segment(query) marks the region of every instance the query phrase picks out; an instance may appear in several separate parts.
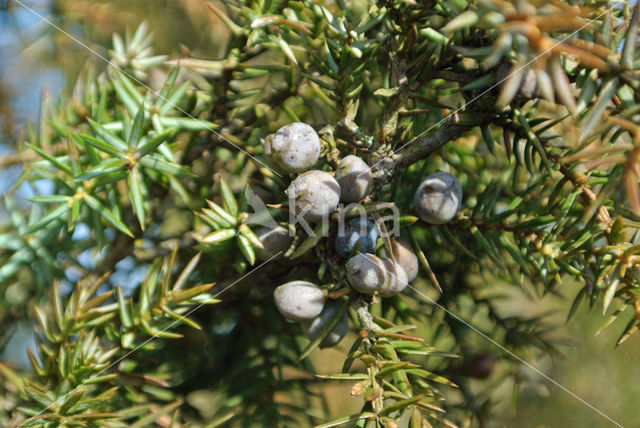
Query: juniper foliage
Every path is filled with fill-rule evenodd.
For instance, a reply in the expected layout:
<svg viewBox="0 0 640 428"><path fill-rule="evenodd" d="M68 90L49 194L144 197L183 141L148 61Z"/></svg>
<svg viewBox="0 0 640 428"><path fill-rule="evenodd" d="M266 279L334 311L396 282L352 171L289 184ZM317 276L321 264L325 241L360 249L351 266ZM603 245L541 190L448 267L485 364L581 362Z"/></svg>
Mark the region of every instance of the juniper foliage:
<svg viewBox="0 0 640 428"><path fill-rule="evenodd" d="M0 227L0 316L4 327L27 317L34 322L39 342L27 370L1 363L2 425L15 426L341 426L483 426L493 418L491 384L480 391L470 387L470 379L488 377L496 363L507 368L500 376L522 383L514 358L557 353L559 343L543 317L506 316L498 309L501 296L483 293L488 281L534 293L559 293L570 278L583 286L567 304L569 317L581 303L610 314L603 329L627 310L636 314L619 334L619 345L640 328L640 107L640 54L637 49L640 2L458 0L326 2L309 1L224 0L207 6L228 31L219 57L196 58L187 51L172 58L153 54L153 36L145 23L125 36L114 35L107 65L97 59L83 69L71 94L55 101L43 96L41 121L19 144L19 153L2 159L2 165L21 163L24 170L3 201L9 220ZM292 247L276 262L261 264L254 251L262 246L254 231L267 212L283 225L288 221L285 190L292 177L275 174L266 164L261 141L286 123L306 122L316 128L322 141L321 168L332 173L343 156L357 154L373 167L374 192L364 204L371 217L385 216L394 206L401 213L400 222L422 265L418 280L397 297L372 298L351 291L331 239L308 235L298 226ZM313 341L305 339L299 326L285 322L271 302L274 287L294 278L317 282L341 308ZM462 211L448 224L431 226L415 218L411 205L419 181L436 170L447 170L459 177L465 194ZM349 314L352 346L341 348L344 361L341 373L319 374L309 359L346 310ZM322 389L325 382L351 382L351 394L365 398L360 413L331 416ZM110 275L125 258L147 271L136 291L122 289ZM12 195L16 188L45 181L53 191L22 202ZM512 355L484 345L460 320L471 320ZM210 402L200 408L186 398L196 391L207 391ZM95 257L93 266L83 261L83 253ZM256 208L256 195L270 205ZM2 328L5 344L12 331ZM17 287L25 297L12 299Z"/></svg>

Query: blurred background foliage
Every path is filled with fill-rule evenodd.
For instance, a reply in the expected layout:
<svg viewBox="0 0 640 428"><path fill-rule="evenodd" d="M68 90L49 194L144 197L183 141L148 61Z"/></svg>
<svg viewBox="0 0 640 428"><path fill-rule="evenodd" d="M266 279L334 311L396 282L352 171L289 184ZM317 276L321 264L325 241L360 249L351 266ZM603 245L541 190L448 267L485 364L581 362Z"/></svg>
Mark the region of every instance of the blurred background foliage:
<svg viewBox="0 0 640 428"><path fill-rule="evenodd" d="M171 148L201 179L192 187L180 183L178 169L145 170L143 193L160 200L171 188L172 208L160 210L141 204L114 238L120 222L111 219L102 207L112 203L107 195L90 208L107 227L103 238L118 249L105 256L89 241L90 229L81 223L62 232L44 226L23 242L13 236L2 254L1 337L3 341L3 395L0 424L8 424L21 393L41 404L49 399L43 391L17 391L15 374L30 367L25 348L37 349L25 312L54 343L79 332L56 319L56 309L48 306L55 278L61 295L86 289L72 284L113 270L113 275L94 289L107 301L106 310L90 316L118 319L124 329L99 331L126 351L167 325L153 308L176 310L176 319L181 319L181 309L163 307L167 301L195 303L173 286L198 249L216 263L189 278L200 299L216 304L192 315L203 330L180 327L178 342L159 340L145 348L145 358L126 360L118 367L129 408L123 423L170 425L182 417L196 425L302 426L360 412L364 397L349 397L353 382L319 382L301 368L327 374L339 372L356 334L355 330L336 348L315 352L299 366L296 359L306 345L272 308L269 277L283 275L288 267L275 267L263 276L237 285L215 302L207 284L223 278L216 291L248 271L252 251L230 243L211 249L201 242L186 233L196 222L191 212L204 208L204 199L215 197L221 205L219 171L237 195L246 180L267 192L279 187L278 179L253 166L237 152L201 133L203 123L166 119L173 130ZM133 1L23 0L93 50L159 90L171 78L169 66L181 59L182 72L174 89L189 79L192 83L176 103L233 141L254 141L301 115L311 124L327 124L346 117L366 130L375 128L388 100L397 100L397 76L374 69L361 86L344 73L327 78L302 70L314 84L298 87L300 75L290 74L292 56L305 57L304 48L289 52L287 42L300 42L286 22L281 31L251 32L252 42L278 48L259 58L232 51L243 67L223 61L235 29L201 0ZM640 424L635 405L640 368L634 362L640 347L638 334L616 347L621 336L633 326L634 314L627 309L607 329L594 337L614 308L581 304L566 323L572 300L587 287L564 273L519 272L514 263L506 275L496 257L482 260L496 269L479 269L476 262L453 255L467 246L499 252L494 245L468 235L456 247L448 235L424 228L416 235L445 291L440 297L425 274L413 285L478 328L496 331L496 340L626 427ZM65 133L40 121L46 117L70 126L85 125L87 97L96 105L101 93L88 82L108 69L102 60L10 0L9 9L0 13L0 120L2 124L0 189L6 196L0 215L4 240L17 228L21 234L47 212L21 199L54 192L44 176L26 183L21 165L41 158L24 159L23 140L44 147ZM413 298L373 304L373 315L389 314L420 325L412 332L438 351L462 354L460 361L437 357L415 359L464 388L440 387L447 400L447 417L462 426L609 426L607 421L561 389L555 387L434 306ZM528 180L503 173L515 161L492 139L501 140L502 125L516 134L522 123L547 115L553 128L572 147L581 129L561 121L570 110L585 108L560 92L558 98L568 111L547 104L499 118L497 126L478 128L434 155L435 160L410 168L402 178L408 184L446 163L458 169L467 193L466 218L450 226L451 235L483 225L482 197L488 205L493 195L487 185L490 181L522 190ZM459 94L445 73L425 86L414 111L401 111L397 117L385 117L394 133L377 135L383 142L420 134L445 114L433 100L454 102ZM464 21L478 19L467 15L447 25L438 15L433 25L449 35L458 30L485 49L499 39L511 64L524 64L532 53L511 54L511 42L498 34L475 34ZM127 103L126 77L111 74L112 82L121 82L124 89L104 89L118 106L100 123L115 132L135 130L136 113ZM526 134L526 169L542 168L534 138ZM365 16L370 3L356 1L326 5L335 13L343 6L355 16ZM398 184L384 192L400 204L412 197L413 187ZM129 314L123 301L141 289L158 298L143 306L143 293ZM336 133L366 145L369 140L345 121ZM490 86L478 76L457 83L468 85L467 99ZM55 376L64 378L65 368L43 366L43 386ZM430 2L454 16L467 2ZM233 93L217 93L210 81L236 81ZM282 2L256 2L253 7L276 13L283 8ZM417 40L433 42L444 35L416 29ZM408 1L385 4L399 21ZM171 251L176 245L189 249L179 256L174 270ZM259 16L228 2L236 16ZM488 2L486 25L501 2ZM107 169L96 162L90 171L72 171L74 176ZM362 90L366 104L357 109L352 101ZM550 220L540 217L527 226L543 228ZM364 44L354 55L378 55ZM333 40L323 52L346 50ZM86 127L93 137L108 135L103 129ZM502 91L492 99L507 104L512 100ZM548 67L555 84L560 79L551 59ZM25 254L7 268L10 253ZM227 118L231 110L249 125ZM90 342L94 337L87 333L73 340ZM71 257L45 253L53 247ZM320 88L329 88L334 94L330 101ZM191 191L201 199L195 202L184 196ZM64 346L54 359L65 361ZM86 354L87 364L103 364ZM52 310L40 317L38 305ZM272 63L287 64L279 68L260 67ZM147 93L146 105L159 101ZM224 4L214 2L214 10L225 10ZM71 191L58 182L54 189L66 191ZM298 272L314 270L303 263ZM281 78L295 80L278 87ZM305 97L289 97L299 89ZM151 230L141 239L145 223ZM243 256L230 257L237 247ZM167 117L181 116L172 108ZM324 153L329 163L336 153ZM464 64L453 71L464 74ZM387 31L403 33L401 26ZM602 64L589 56L595 68ZM146 128L162 126L145 122ZM251 92L266 87L266 93Z"/></svg>

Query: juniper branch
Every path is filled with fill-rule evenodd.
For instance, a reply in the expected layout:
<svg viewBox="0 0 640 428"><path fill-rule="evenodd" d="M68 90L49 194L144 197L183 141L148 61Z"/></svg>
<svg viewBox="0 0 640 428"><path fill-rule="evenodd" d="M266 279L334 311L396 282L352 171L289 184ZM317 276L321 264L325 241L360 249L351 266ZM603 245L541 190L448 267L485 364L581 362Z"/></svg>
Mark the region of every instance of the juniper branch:
<svg viewBox="0 0 640 428"><path fill-rule="evenodd" d="M373 174L375 182L375 186L379 187L390 182L393 177L405 170L411 165L437 151L445 144L458 138L481 122L464 124L451 121L444 124L434 132L409 142L399 148L395 153L389 154L374 154L369 160L373 168Z"/></svg>

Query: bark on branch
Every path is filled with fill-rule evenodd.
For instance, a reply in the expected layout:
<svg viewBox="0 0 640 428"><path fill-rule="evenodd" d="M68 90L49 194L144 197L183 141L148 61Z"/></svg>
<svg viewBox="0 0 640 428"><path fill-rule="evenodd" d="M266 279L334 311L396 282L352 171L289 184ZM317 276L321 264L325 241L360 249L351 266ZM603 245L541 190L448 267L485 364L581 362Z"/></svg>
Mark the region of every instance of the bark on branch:
<svg viewBox="0 0 640 428"><path fill-rule="evenodd" d="M477 123L460 123L448 122L433 132L419 138L400 147L393 153L376 158L375 156L370 160L370 164L373 165L373 171L375 187L379 187L389 182L393 177L406 169L414 163L436 151L446 143L455 139L479 124Z"/></svg>

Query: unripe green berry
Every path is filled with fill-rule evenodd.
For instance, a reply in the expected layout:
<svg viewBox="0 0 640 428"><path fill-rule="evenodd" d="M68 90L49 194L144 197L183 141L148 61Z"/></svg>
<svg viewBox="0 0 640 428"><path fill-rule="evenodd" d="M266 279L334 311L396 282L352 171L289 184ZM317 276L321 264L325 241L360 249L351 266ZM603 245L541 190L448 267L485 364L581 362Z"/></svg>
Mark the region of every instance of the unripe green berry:
<svg viewBox="0 0 640 428"><path fill-rule="evenodd" d="M386 276L384 263L381 259L374 255L370 254L358 253L348 261L346 268L347 270L347 278L352 287L357 291L364 294L372 294L380 289L380 287L384 284Z"/></svg>
<svg viewBox="0 0 640 428"><path fill-rule="evenodd" d="M328 173L317 170L312 170L298 176L289 186L286 192L293 207L296 213L301 213L303 218L307 221L314 222L321 220L335 210L339 202L340 196L340 188L336 180Z"/></svg>
<svg viewBox="0 0 640 428"><path fill-rule="evenodd" d="M313 167L319 158L321 147L320 139L314 129L305 123L295 122L282 127L275 133L269 136L265 140L264 151L265 155L271 158L282 172L289 173L297 173L306 171Z"/></svg>
<svg viewBox="0 0 640 428"><path fill-rule="evenodd" d="M443 224L451 220L460 208L462 200L462 188L457 178L451 174L441 171L430 175L422 182L415 193L414 202L414 210L422 220L434 224Z"/></svg>
<svg viewBox="0 0 640 428"><path fill-rule="evenodd" d="M342 305L336 302L328 302L320 315L310 321L306 321L301 323L304 334L311 340L314 340L320 332L335 315ZM331 332L323 339L319 346L322 348L334 346L341 341L348 331L348 320L347 313L345 312Z"/></svg>
<svg viewBox="0 0 640 428"><path fill-rule="evenodd" d="M361 200L371 192L373 185L373 177L371 169L360 157L352 155L348 155L341 160L336 172L336 179L340 186L342 200L349 202L356 202Z"/></svg>
<svg viewBox="0 0 640 428"><path fill-rule="evenodd" d="M280 225L274 228L261 227L256 229L255 233L263 245L264 249L255 248L254 250L257 259L262 261L270 259L280 252L285 252L289 247L293 239L288 230Z"/></svg>
<svg viewBox="0 0 640 428"><path fill-rule="evenodd" d="M293 321L307 321L311 320L320 314L324 308L325 298L323 291L314 284L306 281L291 281L276 288L274 292L274 300L277 308L282 315L286 318Z"/></svg>
<svg viewBox="0 0 640 428"><path fill-rule="evenodd" d="M385 269L385 280L379 288L378 290L381 296L388 297L399 293L404 290L408 284L408 280L407 275L401 265L388 258L381 258Z"/></svg>

